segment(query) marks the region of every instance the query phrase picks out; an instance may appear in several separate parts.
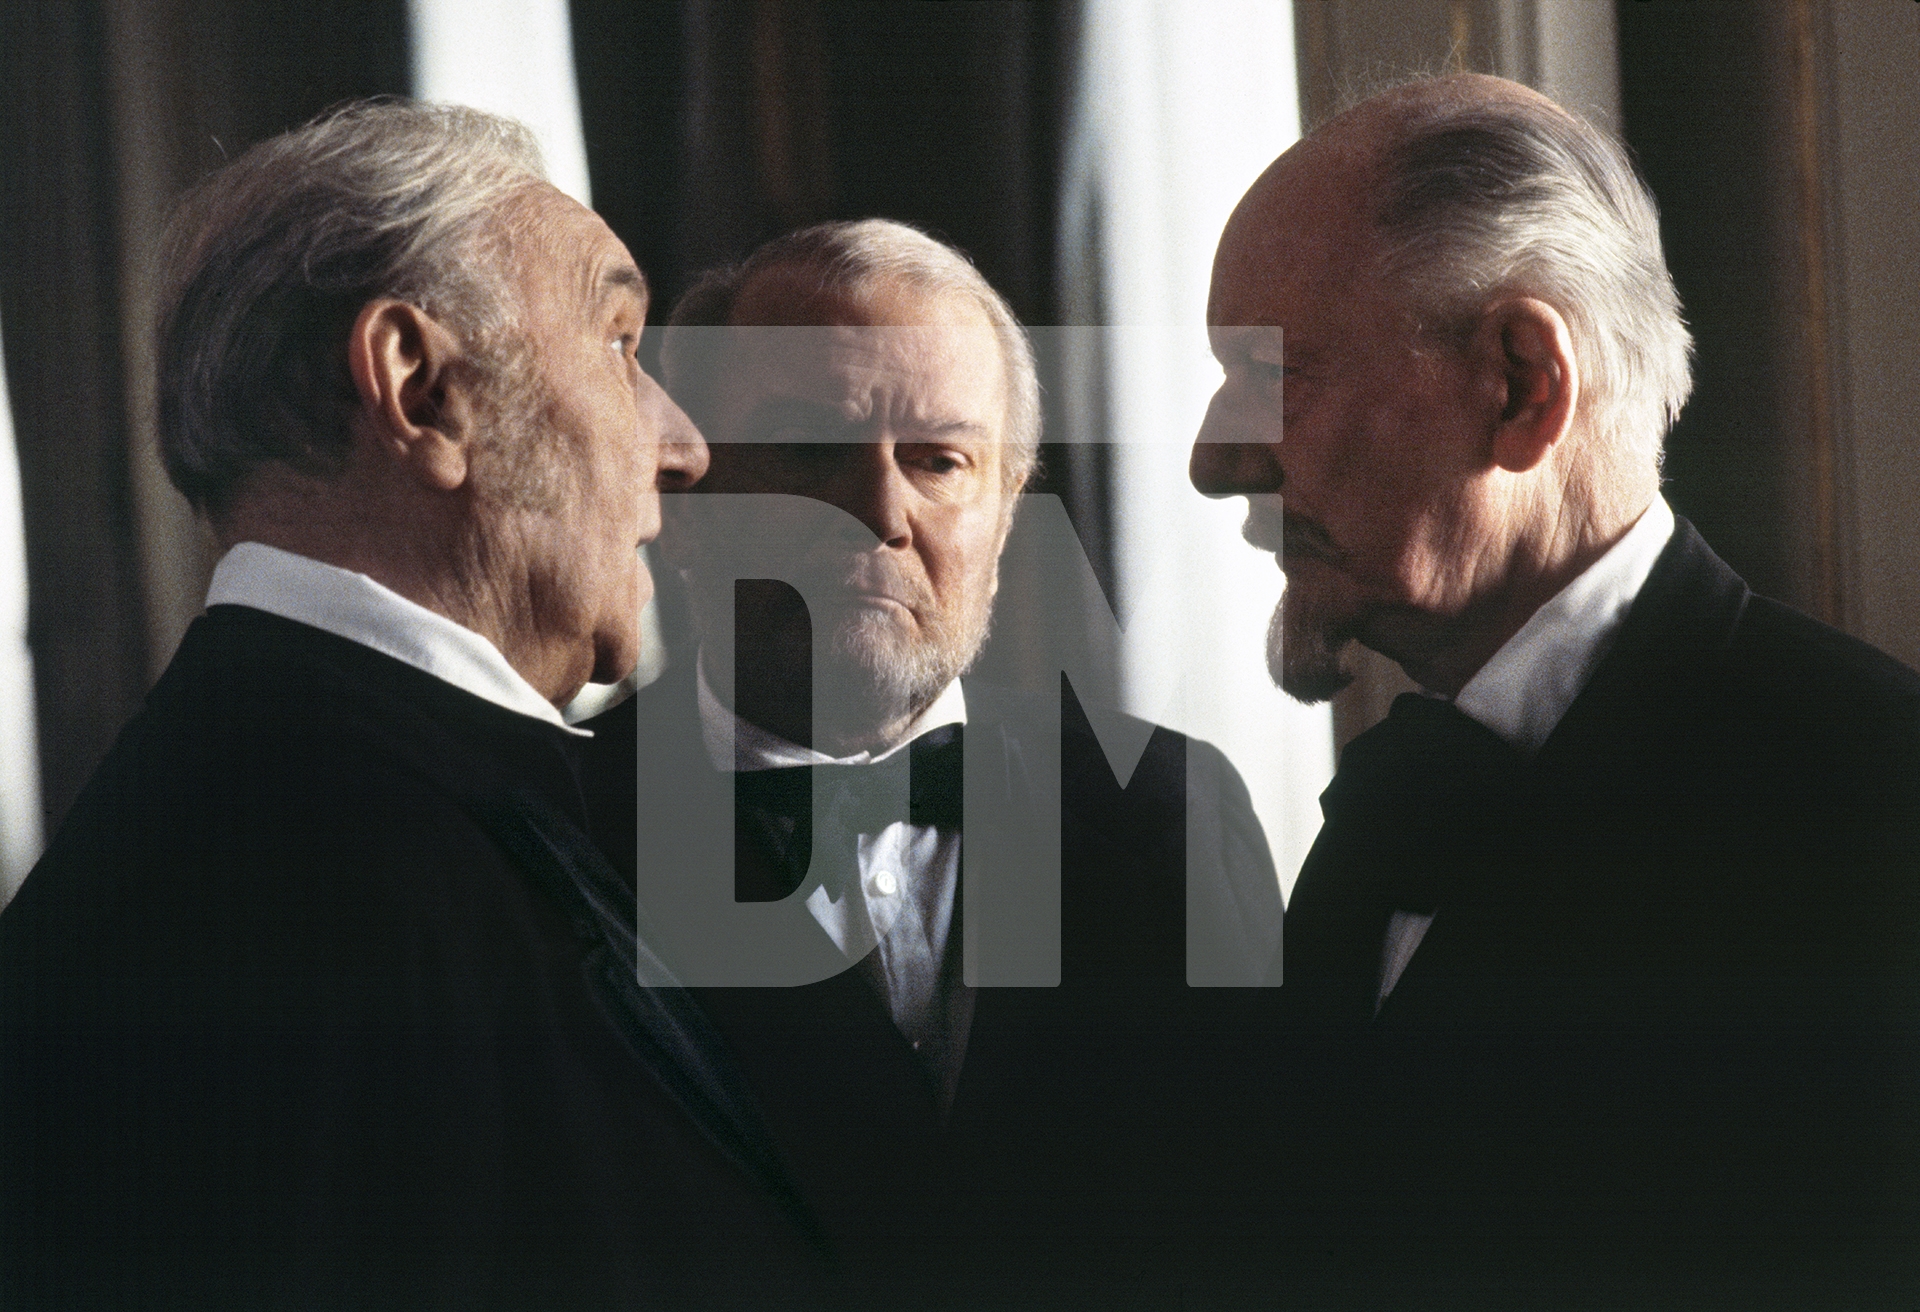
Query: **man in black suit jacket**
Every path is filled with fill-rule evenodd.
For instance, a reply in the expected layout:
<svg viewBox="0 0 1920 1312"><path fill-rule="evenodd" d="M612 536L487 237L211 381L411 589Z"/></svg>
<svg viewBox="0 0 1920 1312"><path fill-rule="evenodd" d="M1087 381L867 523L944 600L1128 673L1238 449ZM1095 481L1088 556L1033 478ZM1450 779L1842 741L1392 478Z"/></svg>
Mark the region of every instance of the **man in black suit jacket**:
<svg viewBox="0 0 1920 1312"><path fill-rule="evenodd" d="M635 362L646 288L626 249L598 218L545 183L533 139L520 126L457 106L352 105L253 149L201 185L175 228L161 347L162 442L170 473L226 546L202 616L0 921L0 1290L8 1306L279 1307L766 1305L799 1299L816 1273L815 1235L719 1038L655 967L615 879L586 837L573 732L557 712L589 677L616 679L633 666L644 577L635 548L658 530L658 488L697 480L706 462L699 436Z"/></svg>
<svg viewBox="0 0 1920 1312"><path fill-rule="evenodd" d="M1297 1175L1311 1190L1300 1224L1320 1275L1365 1307L1385 1301L1557 1304L1576 1292L1642 1304L1722 1296L1741 1306L1906 1305L1919 1283L1914 1166L1920 1020L1920 678L1885 655L1750 592L1659 496L1659 443L1689 390L1688 340L1661 254L1653 205L1618 145L1540 96L1497 78L1455 77L1414 83L1362 103L1287 151L1254 186L1229 221L1216 258L1208 322L1226 376L1194 449L1191 477L1203 493L1249 496L1248 541L1277 553L1289 579L1269 654L1276 681L1303 701L1328 697L1344 683L1340 650L1354 640L1396 659L1423 688L1346 748L1289 912L1283 1001L1311 1140Z"/></svg>
<svg viewBox="0 0 1920 1312"><path fill-rule="evenodd" d="M1131 720L1120 728L1146 743L1123 786L1076 696L1025 696L959 677L985 639L1003 546L1034 454L1039 418L1031 352L1009 309L960 255L908 227L878 220L823 226L782 239L695 287L676 309L663 354L669 387L714 439L709 495L674 498L662 546L687 578L699 647L665 678L594 722L587 780L596 833L620 869L636 871L643 910L672 954L724 951L725 932L676 934L691 902L717 888L746 902L785 899L811 982L765 988L757 954L704 979L699 999L731 1043L852 1275L889 1300L988 1287L996 1299L1086 1297L1103 1281L1130 1289L1195 1267L1188 1249L1254 1225L1246 1201L1268 1187L1242 1173L1249 1135L1272 1126L1272 1060L1251 1018L1254 989L1187 987L1189 935L1208 982L1258 983L1277 949L1280 905L1271 859L1238 773L1213 748ZM1022 904L1014 936L1060 919L1058 987L974 987L997 947L977 926L993 909L986 879ZM847 820L841 810L862 779L911 762L892 811ZM1035 835L1060 855L1055 894L1020 843ZM757 580L749 550L801 589ZM730 513L734 494L767 494L747 516ZM728 829L739 866L715 868Z"/></svg>

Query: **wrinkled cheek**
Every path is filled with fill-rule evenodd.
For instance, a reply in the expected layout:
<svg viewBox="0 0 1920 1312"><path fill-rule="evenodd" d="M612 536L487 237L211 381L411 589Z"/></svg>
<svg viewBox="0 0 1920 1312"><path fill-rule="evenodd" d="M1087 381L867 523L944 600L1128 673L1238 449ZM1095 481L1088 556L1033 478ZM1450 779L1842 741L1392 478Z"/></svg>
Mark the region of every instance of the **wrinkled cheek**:
<svg viewBox="0 0 1920 1312"><path fill-rule="evenodd" d="M1477 589L1476 577L1491 563L1491 548L1497 535L1494 527L1479 512L1480 508L1472 498L1463 494L1430 513L1416 542L1407 554L1404 568L1414 604L1430 613L1443 615L1455 613L1470 601Z"/></svg>
<svg viewBox="0 0 1920 1312"><path fill-rule="evenodd" d="M651 576L636 551L629 549L626 560L617 566L608 561L608 574L601 577L602 588L597 599L581 598L585 601L597 600L600 609L591 621L595 650L595 669L592 678L595 682L614 682L630 673L641 652L642 640L641 610L654 591Z"/></svg>
<svg viewBox="0 0 1920 1312"><path fill-rule="evenodd" d="M1433 601L1438 581L1432 572L1432 557L1427 551L1410 549L1389 560L1385 569L1378 569L1370 580L1371 590L1384 603L1424 608Z"/></svg>
<svg viewBox="0 0 1920 1312"><path fill-rule="evenodd" d="M1466 601L1465 573L1457 559L1431 552L1422 552L1404 561L1396 579L1395 600L1415 610L1434 616L1446 616L1457 612Z"/></svg>

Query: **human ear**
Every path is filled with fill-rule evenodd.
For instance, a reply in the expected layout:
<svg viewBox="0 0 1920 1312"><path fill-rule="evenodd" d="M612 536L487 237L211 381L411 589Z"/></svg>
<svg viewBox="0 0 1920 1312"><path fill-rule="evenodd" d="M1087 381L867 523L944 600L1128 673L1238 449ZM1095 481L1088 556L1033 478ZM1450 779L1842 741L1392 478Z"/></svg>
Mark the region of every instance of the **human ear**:
<svg viewBox="0 0 1920 1312"><path fill-rule="evenodd" d="M400 464L430 486L447 492L461 487L468 478L475 417L471 382L460 365L466 358L456 335L419 307L390 297L367 302L356 317L348 337L348 365L360 403L360 418L377 454Z"/></svg>
<svg viewBox="0 0 1920 1312"><path fill-rule="evenodd" d="M1580 380L1567 320L1549 304L1531 297L1517 297L1496 304L1487 311L1475 335L1476 354L1499 379L1500 406L1493 433L1493 462L1510 472L1524 472L1537 466L1570 430L1579 402Z"/></svg>

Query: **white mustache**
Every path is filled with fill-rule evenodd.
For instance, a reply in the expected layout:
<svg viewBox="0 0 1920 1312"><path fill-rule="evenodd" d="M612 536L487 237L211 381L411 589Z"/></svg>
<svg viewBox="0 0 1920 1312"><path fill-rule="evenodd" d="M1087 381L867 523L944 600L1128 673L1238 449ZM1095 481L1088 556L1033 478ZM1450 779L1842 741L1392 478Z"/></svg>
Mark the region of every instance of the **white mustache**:
<svg viewBox="0 0 1920 1312"><path fill-rule="evenodd" d="M1250 514L1242 527L1241 536L1251 546L1266 553L1281 550L1284 536L1284 522L1277 512L1269 517L1256 510Z"/></svg>
<svg viewBox="0 0 1920 1312"><path fill-rule="evenodd" d="M863 554L849 558L841 554L829 559L810 562L805 566L807 574L846 596L874 596L884 598L917 612L928 606L932 601L923 588L914 585L895 564L877 555Z"/></svg>
<svg viewBox="0 0 1920 1312"><path fill-rule="evenodd" d="M1337 564L1345 560L1347 554L1336 546L1327 531L1312 520L1295 515L1270 514L1257 507L1249 516L1242 528L1243 539L1259 550L1278 553L1283 561L1288 557L1317 560Z"/></svg>
<svg viewBox="0 0 1920 1312"><path fill-rule="evenodd" d="M1344 560L1346 554L1336 547L1323 529L1310 523L1289 522L1283 534L1280 551L1283 562L1289 556L1312 559L1336 564Z"/></svg>

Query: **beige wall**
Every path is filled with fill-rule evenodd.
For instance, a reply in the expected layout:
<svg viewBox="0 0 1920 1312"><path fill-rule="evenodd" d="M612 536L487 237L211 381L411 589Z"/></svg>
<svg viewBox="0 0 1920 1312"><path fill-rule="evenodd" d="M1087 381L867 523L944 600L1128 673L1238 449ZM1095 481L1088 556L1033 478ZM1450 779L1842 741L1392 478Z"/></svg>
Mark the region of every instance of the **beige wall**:
<svg viewBox="0 0 1920 1312"><path fill-rule="evenodd" d="M1414 72L1437 72L1452 68L1495 73L1529 84L1612 131L1618 129L1620 111L1614 11L1611 0L1296 0L1296 49L1304 117L1311 123L1325 117L1332 106L1364 90L1370 83Z"/></svg>
<svg viewBox="0 0 1920 1312"><path fill-rule="evenodd" d="M1835 329L1835 399L1842 572L1842 621L1847 628L1912 665L1920 666L1920 149L1915 146L1915 83L1920 77L1920 4L1837 4L1830 15L1830 56L1826 62L1828 237L1834 251L1831 299Z"/></svg>

